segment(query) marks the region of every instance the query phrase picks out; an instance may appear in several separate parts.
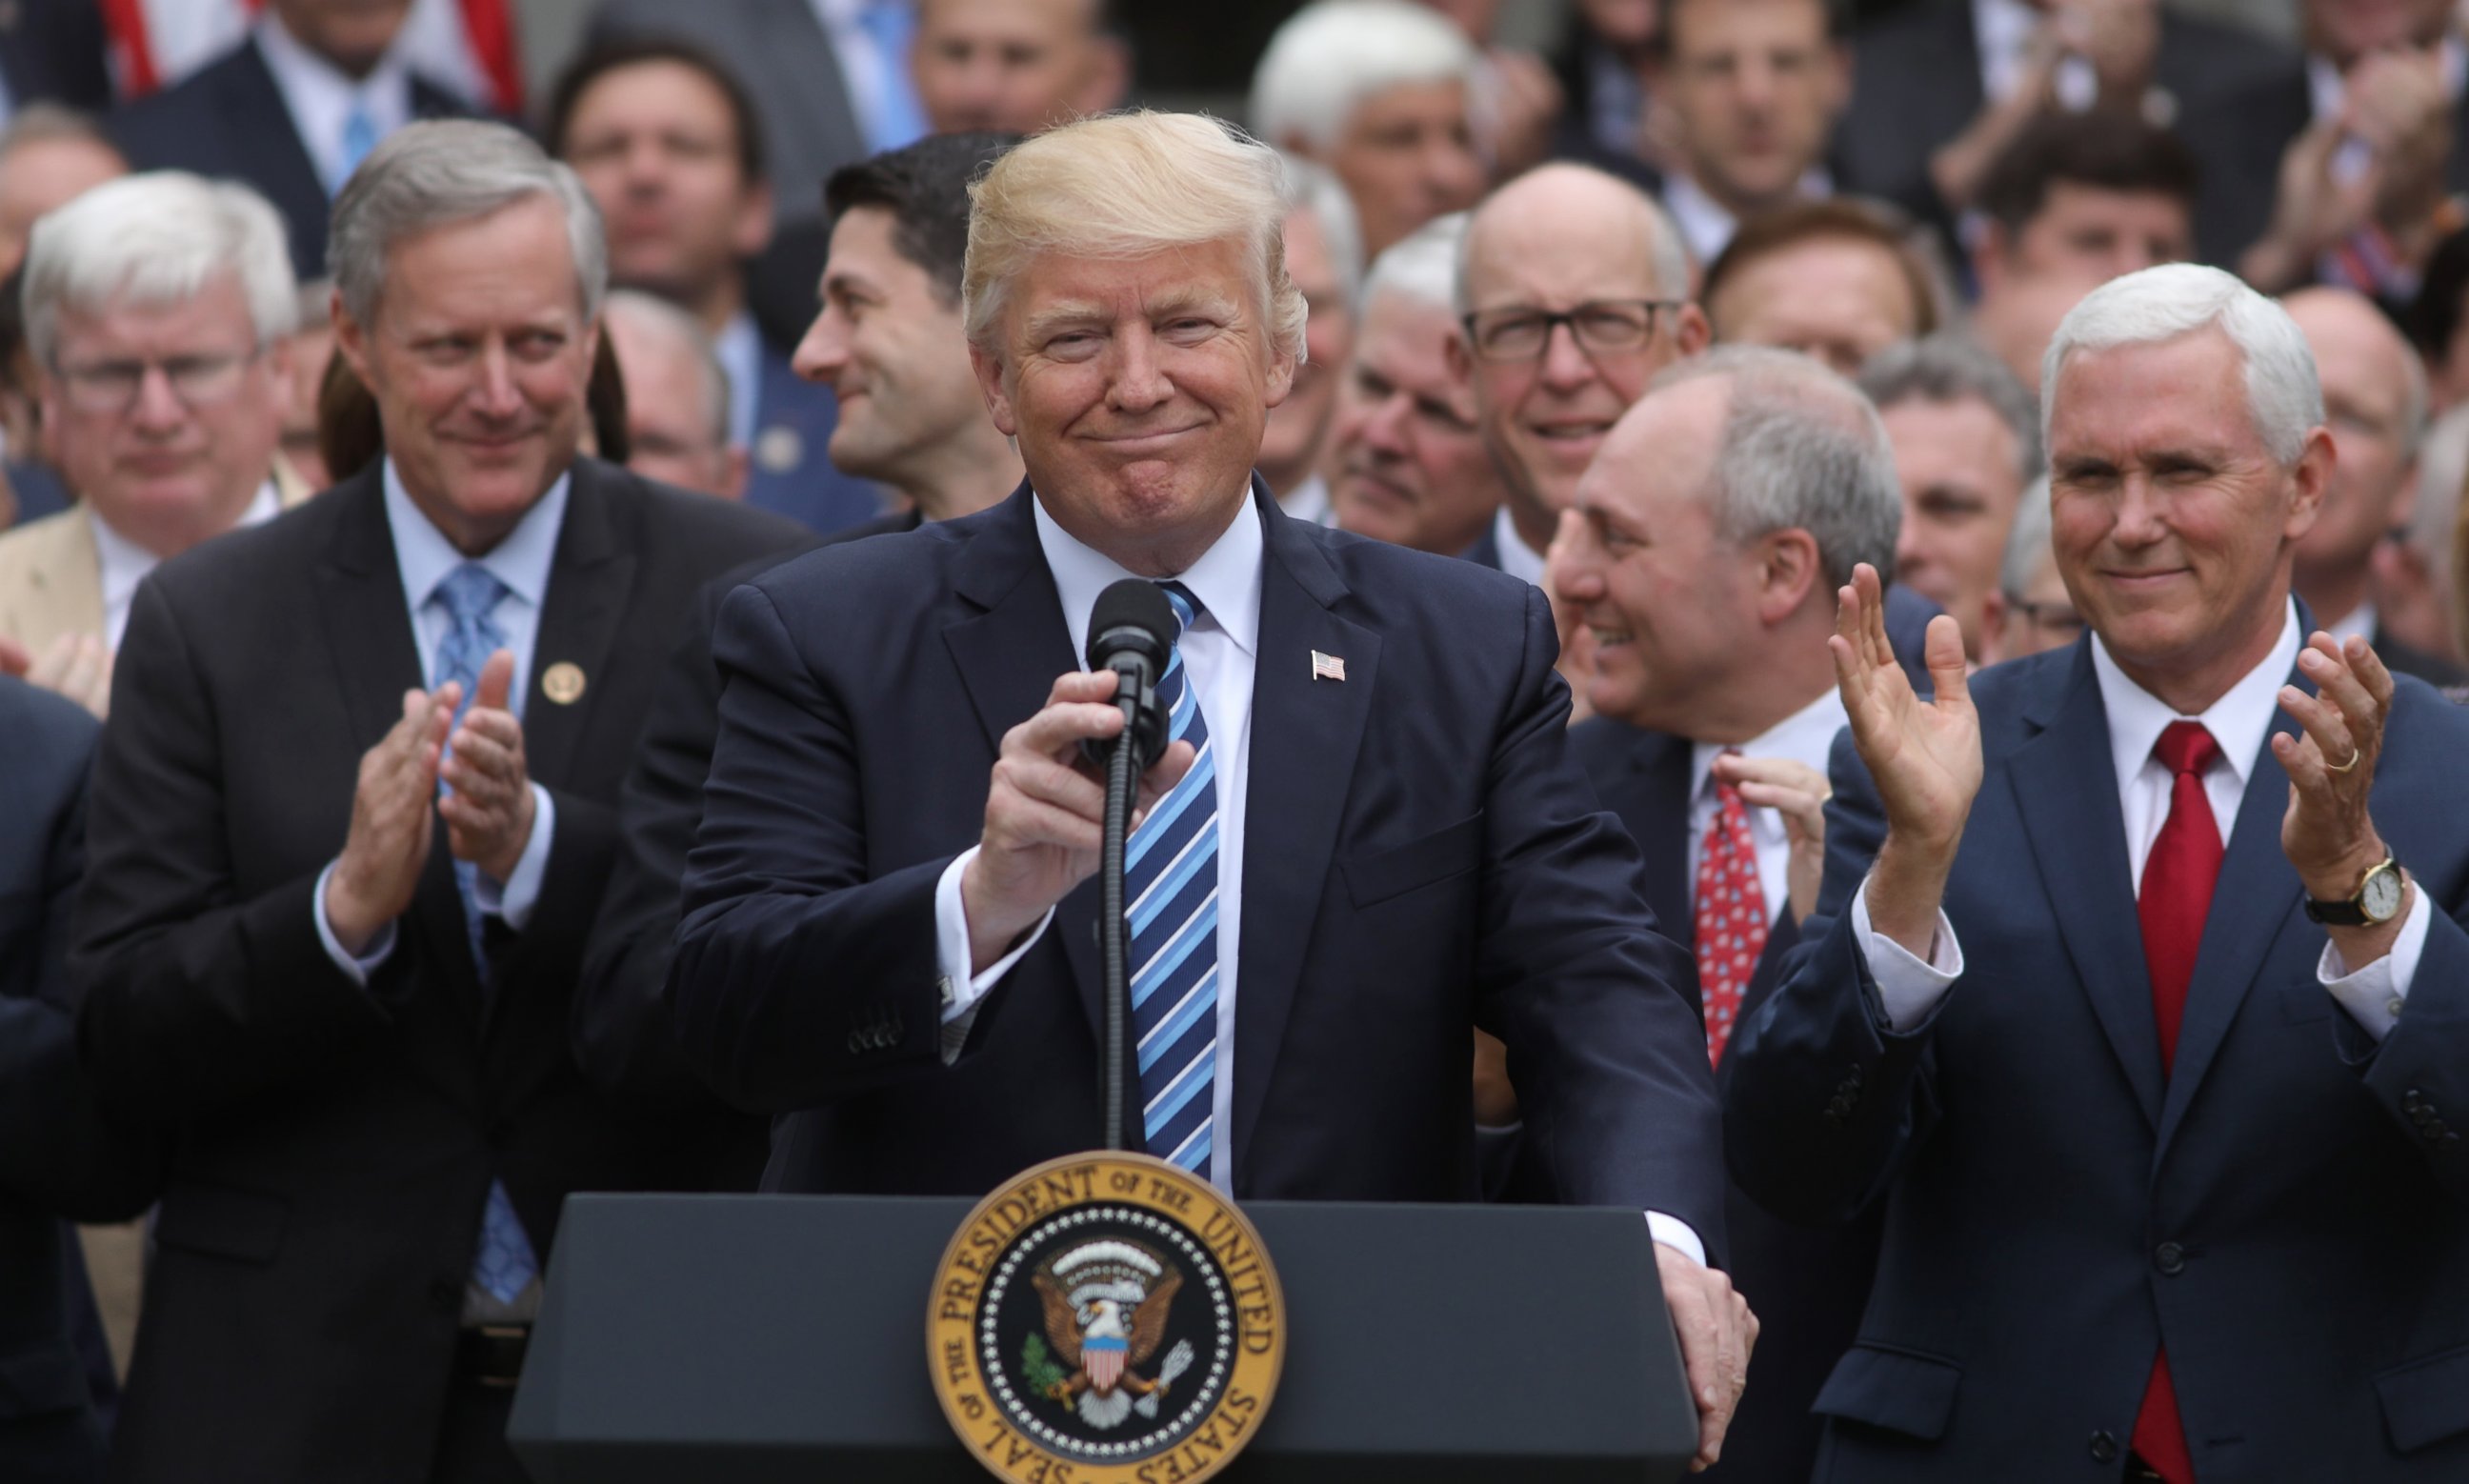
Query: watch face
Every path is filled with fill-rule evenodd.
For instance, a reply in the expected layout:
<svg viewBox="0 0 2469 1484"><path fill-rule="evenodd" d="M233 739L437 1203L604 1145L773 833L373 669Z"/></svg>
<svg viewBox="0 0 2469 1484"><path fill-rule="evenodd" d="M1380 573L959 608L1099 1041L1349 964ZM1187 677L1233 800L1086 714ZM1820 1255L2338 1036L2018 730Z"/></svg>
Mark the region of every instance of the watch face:
<svg viewBox="0 0 2469 1484"><path fill-rule="evenodd" d="M2398 914L2403 896L2403 881L2397 869L2375 871L2365 883L2360 897L2360 905L2370 919L2376 922L2386 922Z"/></svg>

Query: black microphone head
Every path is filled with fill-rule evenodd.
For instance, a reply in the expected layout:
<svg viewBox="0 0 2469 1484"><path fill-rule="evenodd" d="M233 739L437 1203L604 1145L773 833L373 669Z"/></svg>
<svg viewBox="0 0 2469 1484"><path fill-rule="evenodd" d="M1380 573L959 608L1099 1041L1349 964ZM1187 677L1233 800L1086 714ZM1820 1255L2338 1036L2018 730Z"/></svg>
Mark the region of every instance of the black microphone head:
<svg viewBox="0 0 2469 1484"><path fill-rule="evenodd" d="M1129 577L1108 586L1096 601L1088 630L1087 660L1091 670L1108 669L1110 660L1127 650L1149 661L1151 679L1164 673L1179 626L1171 606L1158 584Z"/></svg>

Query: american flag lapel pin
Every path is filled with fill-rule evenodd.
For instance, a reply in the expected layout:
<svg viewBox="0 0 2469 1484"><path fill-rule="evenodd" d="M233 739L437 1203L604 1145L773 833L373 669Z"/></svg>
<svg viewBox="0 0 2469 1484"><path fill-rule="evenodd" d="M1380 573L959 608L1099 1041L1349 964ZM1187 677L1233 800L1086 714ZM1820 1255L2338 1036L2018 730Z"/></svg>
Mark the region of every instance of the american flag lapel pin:
<svg viewBox="0 0 2469 1484"><path fill-rule="evenodd" d="M1311 654L1311 667L1312 677L1315 681L1326 680L1342 683L1346 680L1345 660L1315 650Z"/></svg>

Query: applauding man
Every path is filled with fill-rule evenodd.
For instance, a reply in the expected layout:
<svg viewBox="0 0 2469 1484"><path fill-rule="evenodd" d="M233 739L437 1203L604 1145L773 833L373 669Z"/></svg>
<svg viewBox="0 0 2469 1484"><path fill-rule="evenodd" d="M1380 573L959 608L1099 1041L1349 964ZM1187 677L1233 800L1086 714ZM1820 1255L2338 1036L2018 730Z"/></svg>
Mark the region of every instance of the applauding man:
<svg viewBox="0 0 2469 1484"><path fill-rule="evenodd" d="M1888 651L1871 569L1846 588L1833 650L1854 745L1836 747L1826 885L1786 985L1735 1033L1725 1102L1735 1175L1761 1202L1804 1218L1838 1219L1883 1199L1885 1241L1862 1330L1814 1403L1829 1420L1828 1480L2458 1478L2469 1466L2469 1156L2454 1127L2469 1096L2469 817L2456 785L2469 720L2417 681L2391 678L2362 639L2312 635L2289 592L2294 548L2315 521L2336 459L2307 343L2285 313L2216 269L2169 265L2097 289L2060 326L2044 380L2055 558L2090 634L2071 646L1967 678L1954 621L1934 619L1927 642L1937 699L1920 702Z"/></svg>

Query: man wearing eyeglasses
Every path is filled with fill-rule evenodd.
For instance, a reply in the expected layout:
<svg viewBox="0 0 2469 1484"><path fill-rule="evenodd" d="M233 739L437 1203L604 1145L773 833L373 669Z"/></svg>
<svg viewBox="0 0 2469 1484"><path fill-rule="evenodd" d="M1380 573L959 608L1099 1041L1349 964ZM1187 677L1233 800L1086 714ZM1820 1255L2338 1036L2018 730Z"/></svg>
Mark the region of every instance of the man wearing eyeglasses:
<svg viewBox="0 0 2469 1484"><path fill-rule="evenodd" d="M283 414L293 390L288 337L295 327L297 295L279 215L248 188L159 172L103 184L45 218L35 230L26 267L27 340L45 375L42 409L57 459L82 504L0 537L0 668L67 696L99 716L106 713L114 655L138 584L160 562L234 527L263 521L310 493L276 458Z"/></svg>

